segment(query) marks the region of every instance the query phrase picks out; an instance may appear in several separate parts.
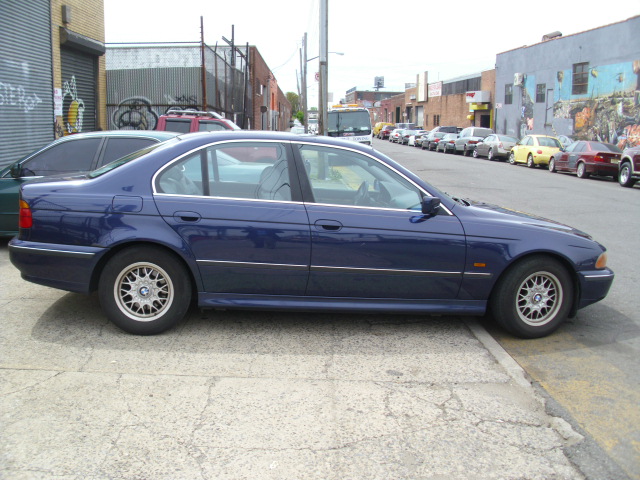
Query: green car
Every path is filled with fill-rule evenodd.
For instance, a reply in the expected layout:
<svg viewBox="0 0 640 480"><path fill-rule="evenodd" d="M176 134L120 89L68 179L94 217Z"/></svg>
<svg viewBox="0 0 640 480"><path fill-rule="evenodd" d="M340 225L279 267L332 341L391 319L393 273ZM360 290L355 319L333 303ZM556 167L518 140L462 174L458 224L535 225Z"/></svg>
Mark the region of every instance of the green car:
<svg viewBox="0 0 640 480"><path fill-rule="evenodd" d="M149 131L122 130L118 131L102 131L81 133L63 137L29 154L16 162L0 169L0 236L12 236L18 234L18 202L19 188L22 183L37 178L63 174L74 174L93 170L124 156L153 144L174 138L179 133L162 131Z"/></svg>

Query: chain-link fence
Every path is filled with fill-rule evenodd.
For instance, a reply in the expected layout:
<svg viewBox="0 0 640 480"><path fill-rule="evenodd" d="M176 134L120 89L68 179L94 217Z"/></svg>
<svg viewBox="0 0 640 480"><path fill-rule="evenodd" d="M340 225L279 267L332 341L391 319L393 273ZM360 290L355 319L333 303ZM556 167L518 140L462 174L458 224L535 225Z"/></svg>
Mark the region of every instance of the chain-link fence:
<svg viewBox="0 0 640 480"><path fill-rule="evenodd" d="M195 43L185 44L165 44L143 45L137 44L108 46L106 57L108 129L155 129L158 117L171 109L189 109L214 111L230 119L243 128L247 128L247 101L249 93L249 74L246 61L247 55L246 49L236 48L232 51L232 47L212 47Z"/></svg>

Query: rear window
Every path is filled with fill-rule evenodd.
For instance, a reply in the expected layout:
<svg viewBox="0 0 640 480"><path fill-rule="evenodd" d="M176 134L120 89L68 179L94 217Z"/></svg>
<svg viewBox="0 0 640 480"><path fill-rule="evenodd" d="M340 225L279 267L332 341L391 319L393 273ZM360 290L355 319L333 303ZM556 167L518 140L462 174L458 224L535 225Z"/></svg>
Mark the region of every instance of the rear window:
<svg viewBox="0 0 640 480"><path fill-rule="evenodd" d="M484 137L486 137L494 133L491 129L476 128L472 133L473 136Z"/></svg>
<svg viewBox="0 0 640 480"><path fill-rule="evenodd" d="M594 142L590 145L592 150L598 151L602 151L606 152L608 151L616 153L622 153L621 149L615 145L606 143L596 142Z"/></svg>
<svg viewBox="0 0 640 480"><path fill-rule="evenodd" d="M561 148L562 146L559 141L555 138L544 137L540 137L539 136L538 141L541 146L556 148Z"/></svg>
<svg viewBox="0 0 640 480"><path fill-rule="evenodd" d="M190 132L191 126L191 119L181 119L167 118L166 123L165 130L170 131L182 133L186 133Z"/></svg>

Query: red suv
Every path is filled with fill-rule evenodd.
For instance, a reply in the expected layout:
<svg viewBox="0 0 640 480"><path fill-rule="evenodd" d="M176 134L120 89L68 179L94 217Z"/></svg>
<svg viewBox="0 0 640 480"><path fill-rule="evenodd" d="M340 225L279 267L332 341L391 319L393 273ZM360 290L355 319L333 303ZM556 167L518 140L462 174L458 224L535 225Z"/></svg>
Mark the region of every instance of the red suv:
<svg viewBox="0 0 640 480"><path fill-rule="evenodd" d="M618 180L621 186L626 187L632 187L640 178L640 145L625 149L619 164Z"/></svg>
<svg viewBox="0 0 640 480"><path fill-rule="evenodd" d="M177 132L182 133L209 131L232 130L240 130L241 128L232 121L223 117L215 112L209 112L190 110L170 110L165 114L160 116L156 130Z"/></svg>

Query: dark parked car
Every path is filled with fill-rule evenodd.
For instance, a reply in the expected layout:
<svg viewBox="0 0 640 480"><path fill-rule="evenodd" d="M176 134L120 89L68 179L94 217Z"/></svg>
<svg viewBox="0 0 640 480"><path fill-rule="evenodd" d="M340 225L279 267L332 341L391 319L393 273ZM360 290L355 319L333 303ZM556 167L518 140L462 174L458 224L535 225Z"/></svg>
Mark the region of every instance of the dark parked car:
<svg viewBox="0 0 640 480"><path fill-rule="evenodd" d="M455 143L458 137L458 133L446 133L442 138L436 145L436 152L442 151L444 153L455 153Z"/></svg>
<svg viewBox="0 0 640 480"><path fill-rule="evenodd" d="M447 133L443 132L435 132L431 131L427 136L422 145L422 149L435 150L439 142Z"/></svg>
<svg viewBox="0 0 640 480"><path fill-rule="evenodd" d="M505 135L493 134L483 139L480 139L473 150L473 154L474 158L485 156L490 160L502 159L506 159L514 145L517 143L518 139L514 137Z"/></svg>
<svg viewBox="0 0 640 480"><path fill-rule="evenodd" d="M624 150L619 166L618 180L620 185L624 187L633 187L636 182L640 179L640 146L634 146L636 147L631 147Z"/></svg>
<svg viewBox="0 0 640 480"><path fill-rule="evenodd" d="M576 173L579 178L587 178L591 175L608 176L612 177L614 180L618 178L618 165L621 159L622 154L622 150L615 145L596 141L577 141L568 146L567 148L558 152L549 160L549 172L565 172Z"/></svg>
<svg viewBox="0 0 640 480"><path fill-rule="evenodd" d="M378 135L378 138L383 140L387 139L388 140L391 133L395 128L395 126L391 126L387 125L383 126Z"/></svg>
<svg viewBox="0 0 640 480"><path fill-rule="evenodd" d="M431 132L436 133L434 132L453 133L459 133L462 129L462 128L454 126L438 126L431 130Z"/></svg>
<svg viewBox="0 0 640 480"><path fill-rule="evenodd" d="M458 138L455 143L455 149L454 153L460 153L466 156L471 155L477 143L481 140L494 133L492 129L479 127L467 127L460 132Z"/></svg>
<svg viewBox="0 0 640 480"><path fill-rule="evenodd" d="M584 233L552 221L495 206L451 198L373 148L324 137L306 137L279 132L239 131L183 135L118 160L80 178L23 184L21 189L20 234L9 242L10 259L27 281L84 294L96 290L107 317L122 329L135 334L155 334L171 328L185 316L193 299L201 307L427 314L483 315L490 305L493 318L507 330L521 337L547 336L578 309L605 298L615 275L606 266L606 249ZM233 169L223 174L218 160L232 157Z"/></svg>
<svg viewBox="0 0 640 480"><path fill-rule="evenodd" d="M171 132L128 130L79 133L63 137L44 146L3 169L0 169L0 236L12 236L18 233L18 192L21 184L34 178L65 174L73 174L92 170L130 153L156 143L173 138L178 134Z"/></svg>

